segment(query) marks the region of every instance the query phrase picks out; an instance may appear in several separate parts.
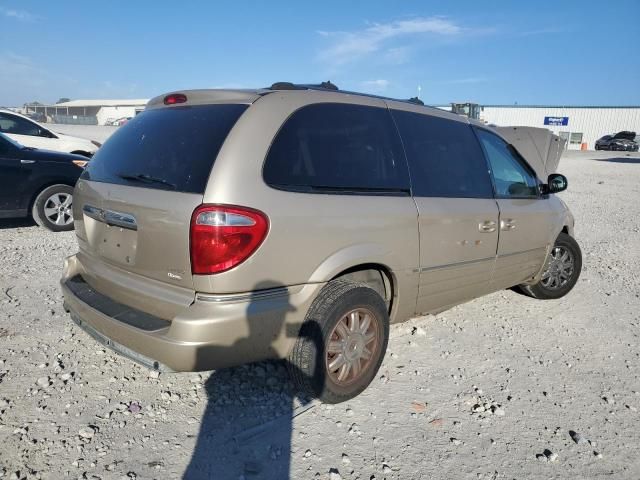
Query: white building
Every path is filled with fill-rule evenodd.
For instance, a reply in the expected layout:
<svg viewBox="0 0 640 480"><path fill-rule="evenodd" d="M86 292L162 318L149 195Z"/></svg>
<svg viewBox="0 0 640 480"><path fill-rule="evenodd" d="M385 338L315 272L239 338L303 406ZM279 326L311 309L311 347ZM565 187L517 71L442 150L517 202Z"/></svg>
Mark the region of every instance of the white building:
<svg viewBox="0 0 640 480"><path fill-rule="evenodd" d="M585 148L593 151L596 139L608 134L613 134L623 130L636 132L640 135L640 106L621 107L613 106L598 106L570 107L556 106L486 105L481 107L480 119L489 124L494 124L498 126L525 126L547 128L556 134L567 140L568 149L578 149Z"/></svg>
<svg viewBox="0 0 640 480"><path fill-rule="evenodd" d="M35 112L43 114L49 122L56 123L104 125L111 121L126 117L134 117L138 111L143 111L149 99L117 99L115 100L74 100L53 105L29 104L25 105L26 112Z"/></svg>

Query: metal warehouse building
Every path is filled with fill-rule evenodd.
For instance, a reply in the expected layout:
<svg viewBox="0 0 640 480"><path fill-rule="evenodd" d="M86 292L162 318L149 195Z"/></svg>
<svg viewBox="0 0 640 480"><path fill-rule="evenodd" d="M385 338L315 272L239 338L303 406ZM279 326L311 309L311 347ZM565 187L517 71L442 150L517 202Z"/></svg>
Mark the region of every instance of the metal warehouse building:
<svg viewBox="0 0 640 480"><path fill-rule="evenodd" d="M486 105L481 107L480 120L490 124L501 126L523 126L547 128L566 140L569 149L578 149L585 148L593 151L596 139L608 134L613 134L623 130L636 132L640 135L640 106L621 107L613 106L575 106L569 107L557 106Z"/></svg>
<svg viewBox="0 0 640 480"><path fill-rule="evenodd" d="M125 117L133 117L138 112L144 109L148 99L126 99L124 100L74 100L53 105L31 104L26 104L24 107L26 113L35 113L42 114L46 120L53 123L72 124L105 125L110 121Z"/></svg>

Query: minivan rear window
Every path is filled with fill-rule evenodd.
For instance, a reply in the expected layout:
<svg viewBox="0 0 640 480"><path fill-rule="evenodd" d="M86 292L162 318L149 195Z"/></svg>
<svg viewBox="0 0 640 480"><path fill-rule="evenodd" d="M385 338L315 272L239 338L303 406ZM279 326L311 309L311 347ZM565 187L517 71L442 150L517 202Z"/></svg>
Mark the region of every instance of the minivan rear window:
<svg viewBox="0 0 640 480"><path fill-rule="evenodd" d="M95 154L82 176L86 180L133 186L203 194L213 164L222 145L229 132L247 106L239 104L218 104L213 105L185 106L145 110L117 130Z"/></svg>

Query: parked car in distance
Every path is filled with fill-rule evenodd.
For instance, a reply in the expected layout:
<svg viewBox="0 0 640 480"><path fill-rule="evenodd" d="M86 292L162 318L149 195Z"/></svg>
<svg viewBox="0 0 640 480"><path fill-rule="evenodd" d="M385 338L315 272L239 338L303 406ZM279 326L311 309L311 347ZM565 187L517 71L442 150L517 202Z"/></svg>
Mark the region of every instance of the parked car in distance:
<svg viewBox="0 0 640 480"><path fill-rule="evenodd" d="M542 180L513 146L494 130L468 118L422 105L419 100L401 101L342 91L327 83L315 86L280 83L261 90L197 90L172 93L152 99L144 110L105 142L80 178L74 192L74 219L80 252L66 259L61 280L65 308L77 324L110 348L150 368L168 371L195 371L217 369L272 358L285 358L298 389L332 404L347 400L362 392L377 374L386 350L390 325L427 312L438 312L477 297L514 286L537 299L558 299L573 289L581 270L581 250L573 237L574 219L566 205L554 194L567 188L567 178L555 173Z"/></svg>
<svg viewBox="0 0 640 480"><path fill-rule="evenodd" d="M44 113L40 112L30 112L25 114L26 117L37 122L46 122L46 117Z"/></svg>
<svg viewBox="0 0 640 480"><path fill-rule="evenodd" d="M622 131L612 135L606 135L602 137L595 142L595 150L629 151L638 151L639 145L636 141L636 132Z"/></svg>
<svg viewBox="0 0 640 480"><path fill-rule="evenodd" d="M54 132L33 120L23 115L7 110L0 110L0 133L4 133L24 146L61 152L70 153L91 157L101 145L99 142L69 135Z"/></svg>
<svg viewBox="0 0 640 480"><path fill-rule="evenodd" d="M26 217L31 215L38 224L52 231L67 231L73 229L73 187L88 162L87 158L83 156L25 147L4 134L0 133L0 218Z"/></svg>
<svg viewBox="0 0 640 480"><path fill-rule="evenodd" d="M106 126L121 126L128 122L132 117L121 117L116 119L112 118L108 119L105 123Z"/></svg>

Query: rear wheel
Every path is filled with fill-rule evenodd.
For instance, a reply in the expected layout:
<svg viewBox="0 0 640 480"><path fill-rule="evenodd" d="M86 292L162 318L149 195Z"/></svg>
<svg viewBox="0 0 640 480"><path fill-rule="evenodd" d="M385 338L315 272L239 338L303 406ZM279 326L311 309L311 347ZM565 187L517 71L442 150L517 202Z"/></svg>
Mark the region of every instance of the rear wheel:
<svg viewBox="0 0 640 480"><path fill-rule="evenodd" d="M580 248L577 242L569 235L564 233L560 233L551 252L544 271L538 283L533 285L525 285L519 286L522 292L536 299L556 299L565 296L575 285L580 275L582 264L582 256Z"/></svg>
<svg viewBox="0 0 640 480"><path fill-rule="evenodd" d="M73 216L72 212L73 192L73 187L66 185L59 184L45 188L35 199L32 209L32 215L37 224L54 232L67 231L73 230Z"/></svg>
<svg viewBox="0 0 640 480"><path fill-rule="evenodd" d="M367 387L375 376L382 362L387 347L389 334L389 319L385 302L377 292L365 284L340 279L328 283L321 291L310 307L296 343L290 355L288 364L291 377L298 389L327 403L339 403L355 397Z"/></svg>

